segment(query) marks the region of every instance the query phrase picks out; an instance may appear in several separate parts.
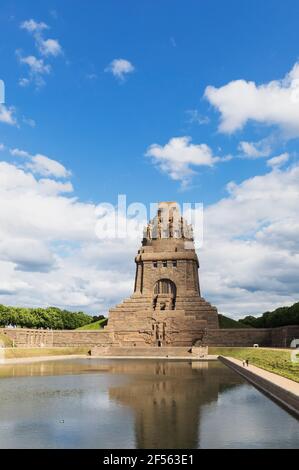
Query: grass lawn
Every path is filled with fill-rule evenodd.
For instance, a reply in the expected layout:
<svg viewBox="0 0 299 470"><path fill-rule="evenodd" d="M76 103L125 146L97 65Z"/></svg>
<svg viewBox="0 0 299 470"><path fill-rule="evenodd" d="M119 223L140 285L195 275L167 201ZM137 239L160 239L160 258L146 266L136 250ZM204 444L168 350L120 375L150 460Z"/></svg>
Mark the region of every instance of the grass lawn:
<svg viewBox="0 0 299 470"><path fill-rule="evenodd" d="M281 350L257 348L237 348L215 347L209 347L209 354L221 355L231 357L242 360L244 359L248 359L250 363L268 371L273 372L279 375L295 381L299 383L299 363L295 363L291 362L290 351L285 350ZM299 350L297 355L299 357Z"/></svg>
<svg viewBox="0 0 299 470"><path fill-rule="evenodd" d="M103 329L103 324L106 324L107 319L101 319L103 320L96 321L96 322L85 325L79 328L76 329L78 330L96 330Z"/></svg>
<svg viewBox="0 0 299 470"><path fill-rule="evenodd" d="M87 354L90 348L86 347L57 347L53 348L8 348L4 350L6 359L19 358L24 358L45 356L76 355L83 355Z"/></svg>

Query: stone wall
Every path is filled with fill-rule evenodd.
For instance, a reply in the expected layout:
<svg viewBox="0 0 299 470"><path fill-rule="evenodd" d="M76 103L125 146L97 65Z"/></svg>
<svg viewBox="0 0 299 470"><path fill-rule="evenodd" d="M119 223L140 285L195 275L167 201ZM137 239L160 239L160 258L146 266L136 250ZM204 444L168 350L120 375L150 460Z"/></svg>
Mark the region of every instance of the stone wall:
<svg viewBox="0 0 299 470"><path fill-rule="evenodd" d="M259 344L259 346L272 346L272 329L210 329L207 333L207 337L206 341L209 346L215 346L238 347L251 347L255 344Z"/></svg>
<svg viewBox="0 0 299 470"><path fill-rule="evenodd" d="M272 333L271 342L272 346L277 347L289 347L289 346L293 339L299 339L299 325L290 325L292 326L281 327L271 329Z"/></svg>
<svg viewBox="0 0 299 470"><path fill-rule="evenodd" d="M88 346L92 347L99 346L115 346L117 343L114 333L108 332L104 330L96 331L73 330L69 331L65 330L58 330L54 331L48 330L20 329L0 329L0 333L5 334L14 341L14 345L18 347L45 347ZM251 347L255 344L266 347L289 347L291 342L295 338L299 338L299 326L288 326L271 329L208 329L205 341L209 346L246 347Z"/></svg>
<svg viewBox="0 0 299 470"><path fill-rule="evenodd" d="M72 347L81 346L98 346L104 344L109 345L112 343L110 334L108 334L103 331L98 331L54 330L56 331L48 330L20 329L0 329L0 333L6 334L10 339L14 341L14 345L18 347L64 347L68 346Z"/></svg>
<svg viewBox="0 0 299 470"><path fill-rule="evenodd" d="M299 339L299 325L292 325L290 326L265 329L213 329L208 330L207 343L210 346L245 347L246 346L251 347L255 344L266 347L289 348L291 342L294 338Z"/></svg>

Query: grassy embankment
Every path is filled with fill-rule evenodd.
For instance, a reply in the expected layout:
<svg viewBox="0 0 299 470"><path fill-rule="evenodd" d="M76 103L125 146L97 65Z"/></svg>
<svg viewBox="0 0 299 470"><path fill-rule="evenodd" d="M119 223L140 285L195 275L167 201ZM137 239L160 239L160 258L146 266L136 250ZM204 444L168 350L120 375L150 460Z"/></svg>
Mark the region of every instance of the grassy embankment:
<svg viewBox="0 0 299 470"><path fill-rule="evenodd" d="M12 347L13 345L13 343L11 339L5 335L0 333L0 344L4 346L4 348Z"/></svg>
<svg viewBox="0 0 299 470"><path fill-rule="evenodd" d="M250 328L250 326L249 325L245 325L238 321L230 318L224 315L220 314L218 316L219 321L219 325L220 329L230 329L234 328L241 329Z"/></svg>
<svg viewBox="0 0 299 470"><path fill-rule="evenodd" d="M295 381L299 383L299 363L295 363L291 361L290 351L286 350L280 350L257 348L236 348L214 347L209 347L209 354L231 357L241 360L248 359L249 363L268 371L273 372L279 375Z"/></svg>
<svg viewBox="0 0 299 470"><path fill-rule="evenodd" d="M76 329L79 330L98 330L103 329L103 328L106 324L107 323L107 319L105 317L104 319L88 324L83 326L79 328Z"/></svg>
<svg viewBox="0 0 299 470"><path fill-rule="evenodd" d="M56 347L54 348L8 348L4 349L4 355L5 359L20 358L42 357L47 356L53 356L76 355L87 355L90 348L86 347Z"/></svg>

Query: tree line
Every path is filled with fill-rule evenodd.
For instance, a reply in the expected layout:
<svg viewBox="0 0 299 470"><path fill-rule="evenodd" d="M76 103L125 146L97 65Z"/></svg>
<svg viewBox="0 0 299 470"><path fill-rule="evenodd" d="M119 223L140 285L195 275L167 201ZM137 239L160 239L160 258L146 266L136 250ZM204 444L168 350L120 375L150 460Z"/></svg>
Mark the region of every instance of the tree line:
<svg viewBox="0 0 299 470"><path fill-rule="evenodd" d="M70 330L78 328L103 318L105 316L95 316L93 317L80 311L78 312L73 312L66 310L62 310L56 307L40 308L25 308L0 305L0 327L10 326L9 325L26 328L37 328L61 330L62 329Z"/></svg>
<svg viewBox="0 0 299 470"><path fill-rule="evenodd" d="M80 311L78 312L73 312L66 310L62 310L56 307L40 308L29 308L6 306L0 304L0 328L11 325L26 328L37 328L61 330L61 329L72 330L95 322L106 318L102 315L96 316L92 316ZM299 302L289 307L281 307L271 312L265 312L260 317L248 316L235 322L235 326L231 325L232 320L226 317L222 320L220 315L220 323L225 323L220 327L227 328L238 327L239 322L239 327L266 328L270 328L291 325L299 325ZM231 321L227 325L227 320Z"/></svg>
<svg viewBox="0 0 299 470"><path fill-rule="evenodd" d="M259 317L247 316L243 319L238 321L244 325L256 328L270 328L283 326L294 325L299 325L299 302L289 307L280 307L273 311L269 311L264 313Z"/></svg>

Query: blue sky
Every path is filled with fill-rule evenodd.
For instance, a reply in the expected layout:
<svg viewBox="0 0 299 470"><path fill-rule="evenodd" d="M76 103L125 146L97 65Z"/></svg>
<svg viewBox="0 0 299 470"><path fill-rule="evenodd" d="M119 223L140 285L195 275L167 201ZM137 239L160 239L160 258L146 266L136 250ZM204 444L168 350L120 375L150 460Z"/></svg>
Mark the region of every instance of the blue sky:
<svg viewBox="0 0 299 470"><path fill-rule="evenodd" d="M299 100L296 93L299 77L298 55L299 33L298 27L299 5L297 1L259 0L225 1L91 1L87 4L77 0L28 2L2 0L0 16L0 77L6 84L6 101L0 112L0 156L5 172L14 171L41 184L43 178L69 186L54 193L60 208L76 197L76 204L85 208L106 201L116 205L118 194L127 194L128 202L139 201L147 203L163 200L202 202L207 209L207 222L212 215L222 221L223 207L227 205L234 218L217 227L217 248L212 242L216 237L208 227L205 247L202 254L207 296L224 312L236 315L257 312L296 300L291 267L286 258L294 261L293 251L281 252L281 243L270 245L266 229L277 236L277 227L284 223L290 228L279 235L285 241L290 231L291 220L296 220L297 188L297 150L299 134ZM133 264L125 255L134 252L136 246L115 248L123 264L111 271L111 284L121 286L114 296L109 294L110 285L90 288L98 273L106 279L107 266L102 258L92 274L76 274L68 286L63 284L63 260L79 259L85 247L93 243L89 238L63 232L46 236L40 227L43 216L36 210L31 210L32 219L21 227L3 218L2 223L11 230L19 248L3 249L3 283L12 282L1 290L0 278L0 303L57 304L63 290L65 297L63 305L73 308L103 309L130 292ZM268 185L274 195L280 194L283 177L294 198L291 214L286 209L288 203L273 214L254 185ZM233 279L227 279L221 271L235 262L228 254L241 239L239 270ZM24 241L44 260L38 269L36 260L20 261L16 255ZM269 257L279 271L279 282L268 265L263 280L252 279L252 274L266 265L261 259L269 249ZM41 274L53 289L53 297L31 297ZM20 194L25 191L22 183L11 182L5 173L8 194L21 183ZM248 211L251 223L242 223L240 212ZM70 302L71 294L79 289L82 295L76 302ZM237 233L227 231L227 224L244 227ZM54 280L61 269L59 289L55 291ZM250 202L250 206L238 207L240 197ZM256 266L244 266L252 257L257 260ZM285 249L294 250L292 236ZM118 271L127 273L127 279L116 277ZM221 244L222 236L229 245L224 249ZM219 266L210 254L217 252ZM286 265L282 274L280 258ZM72 265L69 272L81 269ZM241 281L245 271L249 278ZM39 243L40 252L32 247ZM264 214L256 214L263 206ZM100 246L94 252L107 249Z"/></svg>

